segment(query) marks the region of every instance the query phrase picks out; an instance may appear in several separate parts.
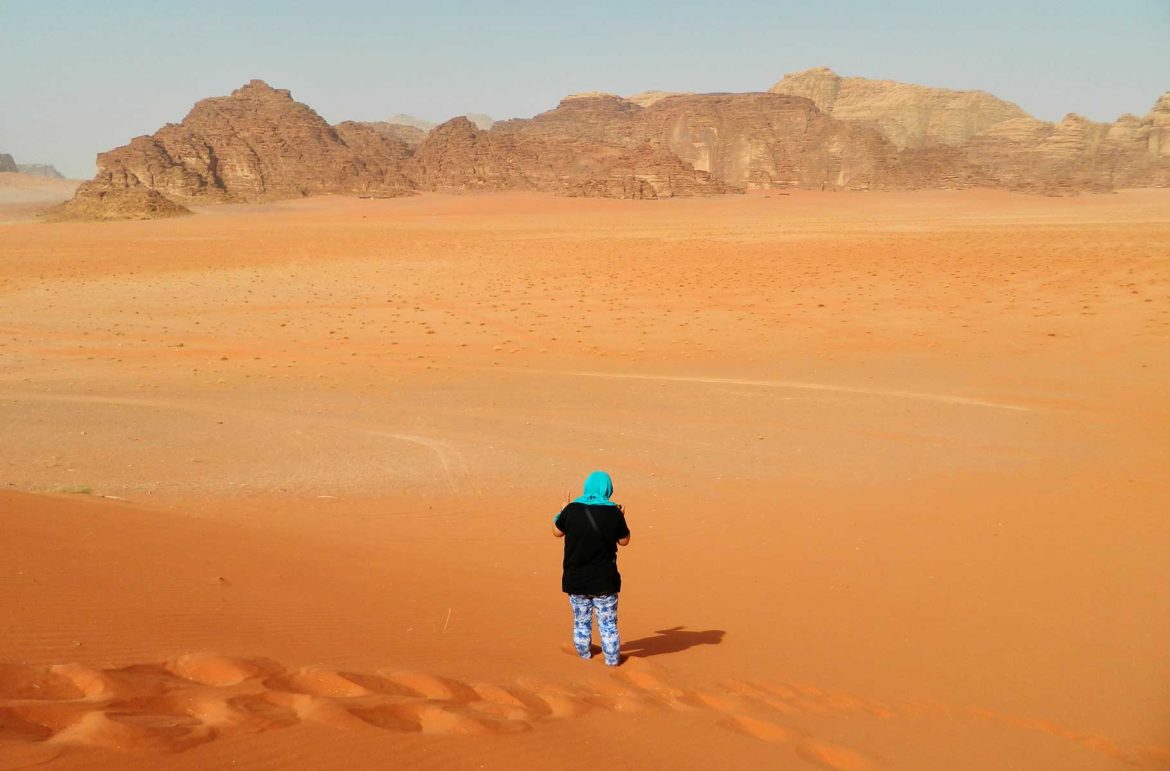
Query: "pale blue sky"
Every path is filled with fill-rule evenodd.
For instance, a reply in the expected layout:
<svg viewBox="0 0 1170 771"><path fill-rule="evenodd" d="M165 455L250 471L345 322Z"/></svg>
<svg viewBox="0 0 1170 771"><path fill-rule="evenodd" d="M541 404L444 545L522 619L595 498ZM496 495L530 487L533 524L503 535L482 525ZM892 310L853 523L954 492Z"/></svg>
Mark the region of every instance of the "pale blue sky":
<svg viewBox="0 0 1170 771"><path fill-rule="evenodd" d="M626 94L643 90L732 91L765 90L785 73L819 65L843 74L990 91L1049 121L1074 111L1098 120L1112 120L1125 111L1144 115L1170 83L1170 0L983 0L977 3L940 0L845 1L733 0L602 0L590 3L330 0L206 0L179 3L162 0L0 0L0 149L22 162L53 163L70 176L91 177L95 154L182 118L198 98L226 94L255 76L286 89L330 120L378 120L402 111L437 121L468 112L523 118L552 107L567 93L596 89Z"/></svg>

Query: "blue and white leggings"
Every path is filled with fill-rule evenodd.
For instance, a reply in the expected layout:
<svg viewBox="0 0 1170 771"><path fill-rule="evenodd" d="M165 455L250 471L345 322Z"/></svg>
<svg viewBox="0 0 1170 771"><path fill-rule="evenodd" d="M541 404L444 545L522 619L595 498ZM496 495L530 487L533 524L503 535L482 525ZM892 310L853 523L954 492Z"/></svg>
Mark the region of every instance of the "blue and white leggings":
<svg viewBox="0 0 1170 771"><path fill-rule="evenodd" d="M615 666L619 664L620 641L617 625L618 594L603 595L584 595L570 594L569 599L572 607L574 620L573 635L573 643L579 655L586 659L591 658L592 614L596 613L602 648L606 665Z"/></svg>

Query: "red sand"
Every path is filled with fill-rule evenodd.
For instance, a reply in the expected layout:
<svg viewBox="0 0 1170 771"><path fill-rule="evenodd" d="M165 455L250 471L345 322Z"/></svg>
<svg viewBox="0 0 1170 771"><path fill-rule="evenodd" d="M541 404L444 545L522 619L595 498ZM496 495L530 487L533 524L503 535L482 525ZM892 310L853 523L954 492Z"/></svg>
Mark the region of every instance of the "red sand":
<svg viewBox="0 0 1170 771"><path fill-rule="evenodd" d="M779 195L642 203L504 195L383 200L315 199L288 204L210 208L180 220L111 224L0 224L0 513L0 770L50 760L58 768L660 767L1165 769L1170 760L1167 466L1170 453L1170 191L1053 200L997 192ZM558 591L560 543L547 535L550 516L593 467L611 471L635 535L623 558L621 627L629 659L616 673L568 655L569 607Z"/></svg>

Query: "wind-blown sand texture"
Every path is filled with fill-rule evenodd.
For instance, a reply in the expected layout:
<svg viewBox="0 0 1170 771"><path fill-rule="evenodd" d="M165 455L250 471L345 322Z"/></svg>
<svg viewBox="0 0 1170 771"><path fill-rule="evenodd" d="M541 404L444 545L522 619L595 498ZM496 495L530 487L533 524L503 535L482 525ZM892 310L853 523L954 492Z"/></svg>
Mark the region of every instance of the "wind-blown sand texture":
<svg viewBox="0 0 1170 771"><path fill-rule="evenodd" d="M1054 200L999 192L774 195L644 202L560 199L527 194L364 200L325 197L289 203L205 208L178 220L0 227L0 768L490 768L1165 769L1170 762L1168 457L1170 453L1170 192L1153 190ZM615 671L569 653L569 606L559 591L560 543L548 536L550 516L594 467L611 471L635 536L622 556L624 665Z"/></svg>
<svg viewBox="0 0 1170 771"><path fill-rule="evenodd" d="M0 224L32 220L42 211L73 196L80 182L76 180L69 180L46 177L23 173L0 172Z"/></svg>

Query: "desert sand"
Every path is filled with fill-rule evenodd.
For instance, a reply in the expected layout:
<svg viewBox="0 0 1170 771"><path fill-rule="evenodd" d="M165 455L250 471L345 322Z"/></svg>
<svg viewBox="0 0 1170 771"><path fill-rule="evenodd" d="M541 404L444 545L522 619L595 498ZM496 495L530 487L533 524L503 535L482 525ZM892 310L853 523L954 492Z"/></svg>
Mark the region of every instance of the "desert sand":
<svg viewBox="0 0 1170 771"><path fill-rule="evenodd" d="M798 193L650 202L564 199L517 193L368 200L337 198L204 208L177 220L92 224L7 223L0 235L0 768L490 768L1165 769L1170 762L1169 566L1170 190L1059 199L986 191L863 194ZM559 592L560 544L548 535L551 517L594 467L610 471L634 533L622 563L621 628L627 660L616 671L569 654L569 605Z"/></svg>
<svg viewBox="0 0 1170 771"><path fill-rule="evenodd" d="M13 172L0 172L0 224L27 221L37 216L46 206L63 202L74 195L81 181L60 179Z"/></svg>

